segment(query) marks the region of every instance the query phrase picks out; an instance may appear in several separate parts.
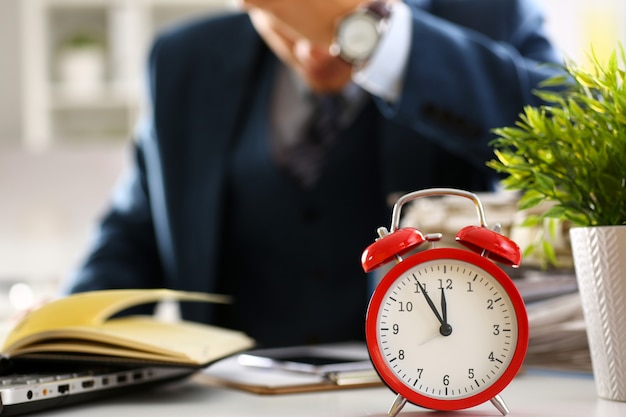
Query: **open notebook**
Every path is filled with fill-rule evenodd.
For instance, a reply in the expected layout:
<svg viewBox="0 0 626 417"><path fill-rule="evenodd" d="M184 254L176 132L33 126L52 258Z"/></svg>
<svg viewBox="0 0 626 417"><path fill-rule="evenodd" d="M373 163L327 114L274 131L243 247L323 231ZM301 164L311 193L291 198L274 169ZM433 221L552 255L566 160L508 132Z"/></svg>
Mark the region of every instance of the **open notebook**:
<svg viewBox="0 0 626 417"><path fill-rule="evenodd" d="M184 378L195 372L198 368L163 366L138 366L130 367L59 363L55 362L49 363L16 364L0 373L0 416L10 416L47 410L58 407L127 393L143 388Z"/></svg>
<svg viewBox="0 0 626 417"><path fill-rule="evenodd" d="M86 292L71 295L51 301L29 312L10 329L0 350L0 417L34 411L128 391L132 389L185 377L218 360L251 347L255 342L241 332L183 320L163 321L151 316L130 315L117 317L116 314L132 306L169 299L180 301L217 302L224 301L223 297L210 294L175 291L164 289L122 289Z"/></svg>

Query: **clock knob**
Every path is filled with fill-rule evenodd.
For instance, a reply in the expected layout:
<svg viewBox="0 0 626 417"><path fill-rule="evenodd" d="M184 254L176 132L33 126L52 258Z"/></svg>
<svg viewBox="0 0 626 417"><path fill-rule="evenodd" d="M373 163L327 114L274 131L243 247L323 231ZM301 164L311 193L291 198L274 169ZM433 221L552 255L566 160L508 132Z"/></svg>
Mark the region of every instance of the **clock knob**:
<svg viewBox="0 0 626 417"><path fill-rule="evenodd" d="M505 236L498 233L485 227L479 226L466 226L457 233L455 239L469 249L480 254L484 254L484 256L494 261L513 267L518 267L521 262L521 251L517 244Z"/></svg>
<svg viewBox="0 0 626 417"><path fill-rule="evenodd" d="M369 272L399 257L416 248L427 240L425 236L418 230L414 228L406 227L382 236L365 249L361 257L362 268L365 272Z"/></svg>

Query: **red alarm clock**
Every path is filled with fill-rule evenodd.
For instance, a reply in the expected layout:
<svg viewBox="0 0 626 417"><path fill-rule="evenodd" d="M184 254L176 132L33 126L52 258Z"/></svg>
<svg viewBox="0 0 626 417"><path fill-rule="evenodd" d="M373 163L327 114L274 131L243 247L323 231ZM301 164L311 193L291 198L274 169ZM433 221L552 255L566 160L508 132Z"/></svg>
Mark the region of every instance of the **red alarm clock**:
<svg viewBox="0 0 626 417"><path fill-rule="evenodd" d="M521 261L520 249L512 240L488 228L481 202L475 194L457 189L438 188L418 191L402 196L394 205L390 230L378 229L380 237L365 250L361 259L363 268L367 273L393 260L397 263L382 279L373 292L368 308L366 320L367 347L374 366L383 381L397 396L389 412L394 417L408 401L419 406L436 410L458 410L475 406L490 400L504 416L509 411L499 394L518 373L526 353L529 335L527 314L523 300L512 280L495 262L517 268ZM457 233L456 240L467 248L436 248L434 243L441 238L441 233L425 234L414 228L399 228L400 210L404 204L417 198L444 195L457 196L473 200L481 225L466 226ZM420 251L413 251L424 242L432 242L432 248Z"/></svg>

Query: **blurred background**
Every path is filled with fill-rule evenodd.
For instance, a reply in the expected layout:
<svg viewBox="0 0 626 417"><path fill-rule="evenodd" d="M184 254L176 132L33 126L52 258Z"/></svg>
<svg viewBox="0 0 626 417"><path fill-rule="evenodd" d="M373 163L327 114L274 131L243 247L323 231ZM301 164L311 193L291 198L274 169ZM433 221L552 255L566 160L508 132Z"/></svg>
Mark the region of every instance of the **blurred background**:
<svg viewBox="0 0 626 417"><path fill-rule="evenodd" d="M54 293L59 280L66 276L80 258L91 229L104 207L109 191L125 165L132 130L141 104L142 74L147 49L155 32L182 19L218 12L234 7L234 0L0 0L0 318L29 304L33 298ZM585 63L591 48L602 59L620 42L626 41L626 2L622 0L539 0L546 10L548 31L566 58Z"/></svg>

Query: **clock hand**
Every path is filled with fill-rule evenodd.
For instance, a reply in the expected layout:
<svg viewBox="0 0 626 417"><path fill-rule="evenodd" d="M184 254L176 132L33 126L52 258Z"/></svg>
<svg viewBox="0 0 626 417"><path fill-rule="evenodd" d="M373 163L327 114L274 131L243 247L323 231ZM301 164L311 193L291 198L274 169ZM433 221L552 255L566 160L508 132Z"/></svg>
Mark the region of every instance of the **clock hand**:
<svg viewBox="0 0 626 417"><path fill-rule="evenodd" d="M429 306L441 325L440 330L440 334L446 336L450 334L451 330L445 334L444 327L445 326L447 325L437 310L432 300L425 290L425 289L419 281L417 281L417 283Z"/></svg>
<svg viewBox="0 0 626 417"><path fill-rule="evenodd" d="M417 344L417 346L421 346L424 345L434 339L440 335L440 331L439 333L433 333Z"/></svg>
<svg viewBox="0 0 626 417"><path fill-rule="evenodd" d="M438 320L441 325L439 328L439 334L443 336L450 336L452 333L452 327L448 322L448 305L446 301L446 294L444 289L442 287L441 292L441 316L434 310ZM421 346L429 342L439 335L436 333L432 334L417 345ZM431 309L435 307L429 303L429 304ZM424 288L420 285L423 293ZM426 300L428 301L429 296Z"/></svg>
<svg viewBox="0 0 626 417"><path fill-rule="evenodd" d="M441 302L440 300L442 313L443 322L446 323L447 321L447 305L445 295L445 291L442 286L441 291Z"/></svg>
<svg viewBox="0 0 626 417"><path fill-rule="evenodd" d="M441 301L442 319L440 329L440 333L444 336L448 336L452 333L452 328L447 320L447 305L444 288L442 286L441 291Z"/></svg>

